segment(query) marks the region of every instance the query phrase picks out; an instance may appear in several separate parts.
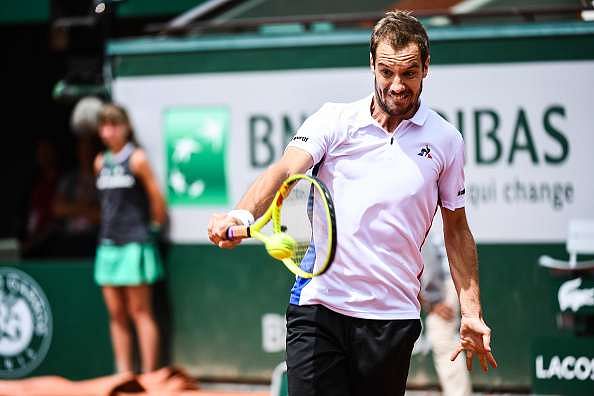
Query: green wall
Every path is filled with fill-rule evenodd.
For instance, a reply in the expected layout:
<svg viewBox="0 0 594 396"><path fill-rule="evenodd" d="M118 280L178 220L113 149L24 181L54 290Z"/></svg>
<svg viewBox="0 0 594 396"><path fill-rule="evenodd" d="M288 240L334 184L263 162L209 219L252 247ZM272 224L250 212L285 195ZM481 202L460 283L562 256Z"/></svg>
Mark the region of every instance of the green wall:
<svg viewBox="0 0 594 396"><path fill-rule="evenodd" d="M49 0L30 0L26 1L12 0L4 0L0 2L0 24L27 23L37 23L49 21Z"/></svg>
<svg viewBox="0 0 594 396"><path fill-rule="evenodd" d="M113 361L107 321L107 314L99 289L93 282L92 263L85 261L39 261L16 263L0 263L0 268L12 267L27 273L40 285L48 300L53 318L53 331L50 347L44 360L29 376L52 375L59 375L75 380L110 374L113 369Z"/></svg>
<svg viewBox="0 0 594 396"><path fill-rule="evenodd" d="M284 358L282 353L265 353L261 347L261 314L276 313L284 315L292 282L290 274L266 254L261 246L246 246L230 251L221 250L213 246L178 245L171 247L168 284L173 312L173 362L192 368L204 376L263 380L268 378L273 367ZM484 387L525 388L531 387L531 343L534 338L556 335L555 315L558 309L551 296L556 294L558 286L546 269L538 266L538 256L545 254L562 257L566 254L564 245L479 245L480 277L485 316L494 333L492 344L494 353L501 367L484 375L477 367L473 373L473 383ZM417 355L412 362L410 383L418 386L437 383L430 355Z"/></svg>
<svg viewBox="0 0 594 396"><path fill-rule="evenodd" d="M127 0L118 6L117 13L119 17L140 17L166 15L173 15L180 14L207 1L205 0L169 0L165 1L161 0Z"/></svg>
<svg viewBox="0 0 594 396"><path fill-rule="evenodd" d="M257 245L245 246L229 251L220 249L214 246L177 245L172 247L169 256L169 271L168 286L170 291L173 317L173 358L174 362L190 368L202 376L232 379L269 379L272 368L284 359L283 353L265 353L262 348L261 318L263 314L270 313L284 314L293 280L291 275L281 263L269 257L263 247Z"/></svg>
<svg viewBox="0 0 594 396"><path fill-rule="evenodd" d="M293 278L282 265L269 257L261 245L248 245L229 251L206 245L172 245L167 254L167 274L166 289L159 288L157 303L164 344L169 350L171 362L182 366L201 377L228 380L269 380L272 369L284 359L284 352L266 353L262 347L262 315L269 313L284 315ZM558 310L555 299L558 283L548 271L537 264L540 254L562 257L566 254L564 245L512 245L479 245L480 277L485 317L493 331L492 347L500 367L485 374L476 368L473 373L473 383L480 386L504 389L527 389L531 387L531 351L533 340L538 338L565 335L556 328L555 317ZM92 281L92 262L41 262L20 264L15 267L29 274L41 285L50 303L54 319L53 340L45 360L31 375L61 375L74 380L109 374L113 368L106 313L99 289ZM416 355L412 361L410 383L419 386L437 383L430 355Z"/></svg>

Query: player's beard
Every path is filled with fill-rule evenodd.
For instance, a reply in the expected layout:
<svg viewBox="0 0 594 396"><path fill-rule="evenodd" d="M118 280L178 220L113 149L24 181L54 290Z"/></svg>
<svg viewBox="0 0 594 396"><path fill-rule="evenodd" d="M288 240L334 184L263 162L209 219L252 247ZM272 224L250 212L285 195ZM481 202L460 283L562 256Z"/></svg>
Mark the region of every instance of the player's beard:
<svg viewBox="0 0 594 396"><path fill-rule="evenodd" d="M384 99L388 92L389 88L386 88L382 93L379 89L376 78L374 78L375 96L377 103L382 110L390 116L397 117L405 119L411 118L416 111L419 105L419 100L422 90L423 86L423 82L421 81L420 87L418 92L416 96L412 99L410 103L404 107L394 107L390 108ZM409 90L407 90L407 94L412 96L412 92Z"/></svg>

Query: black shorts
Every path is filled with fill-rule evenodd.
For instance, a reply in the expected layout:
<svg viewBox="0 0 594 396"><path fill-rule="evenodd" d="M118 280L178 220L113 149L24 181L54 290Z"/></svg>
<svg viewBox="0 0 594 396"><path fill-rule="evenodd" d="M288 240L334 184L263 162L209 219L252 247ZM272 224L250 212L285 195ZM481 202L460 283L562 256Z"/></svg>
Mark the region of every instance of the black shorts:
<svg viewBox="0 0 594 396"><path fill-rule="evenodd" d="M337 313L321 305L289 306L286 313L287 323L286 354L289 396L311 396L315 395L332 396L385 396L404 395L412 350L421 330L420 319L402 320L375 320L354 318Z"/></svg>

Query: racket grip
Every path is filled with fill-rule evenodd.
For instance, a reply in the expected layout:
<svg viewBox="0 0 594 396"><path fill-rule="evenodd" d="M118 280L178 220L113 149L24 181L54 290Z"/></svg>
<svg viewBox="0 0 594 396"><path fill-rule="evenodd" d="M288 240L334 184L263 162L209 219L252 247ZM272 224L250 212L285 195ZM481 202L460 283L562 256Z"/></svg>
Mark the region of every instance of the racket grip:
<svg viewBox="0 0 594 396"><path fill-rule="evenodd" d="M227 240L234 240L248 238L250 237L250 231L248 226L244 226L239 225L235 226L231 226L227 229L226 236L227 236Z"/></svg>

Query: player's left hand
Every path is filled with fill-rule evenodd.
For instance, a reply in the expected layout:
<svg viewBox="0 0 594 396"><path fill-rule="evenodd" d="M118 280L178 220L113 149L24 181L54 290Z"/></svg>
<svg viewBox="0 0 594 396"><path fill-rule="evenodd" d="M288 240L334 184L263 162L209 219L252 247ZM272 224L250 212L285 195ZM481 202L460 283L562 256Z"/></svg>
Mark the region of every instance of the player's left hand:
<svg viewBox="0 0 594 396"><path fill-rule="evenodd" d="M454 361L460 352L466 351L466 363L468 370L472 370L472 365L474 354L478 357L479 362L483 371L487 372L490 364L493 368L497 368L497 363L491 351L490 343L491 335L491 331L484 321L481 317L476 317L462 316L460 330L460 344L451 356L451 360Z"/></svg>

